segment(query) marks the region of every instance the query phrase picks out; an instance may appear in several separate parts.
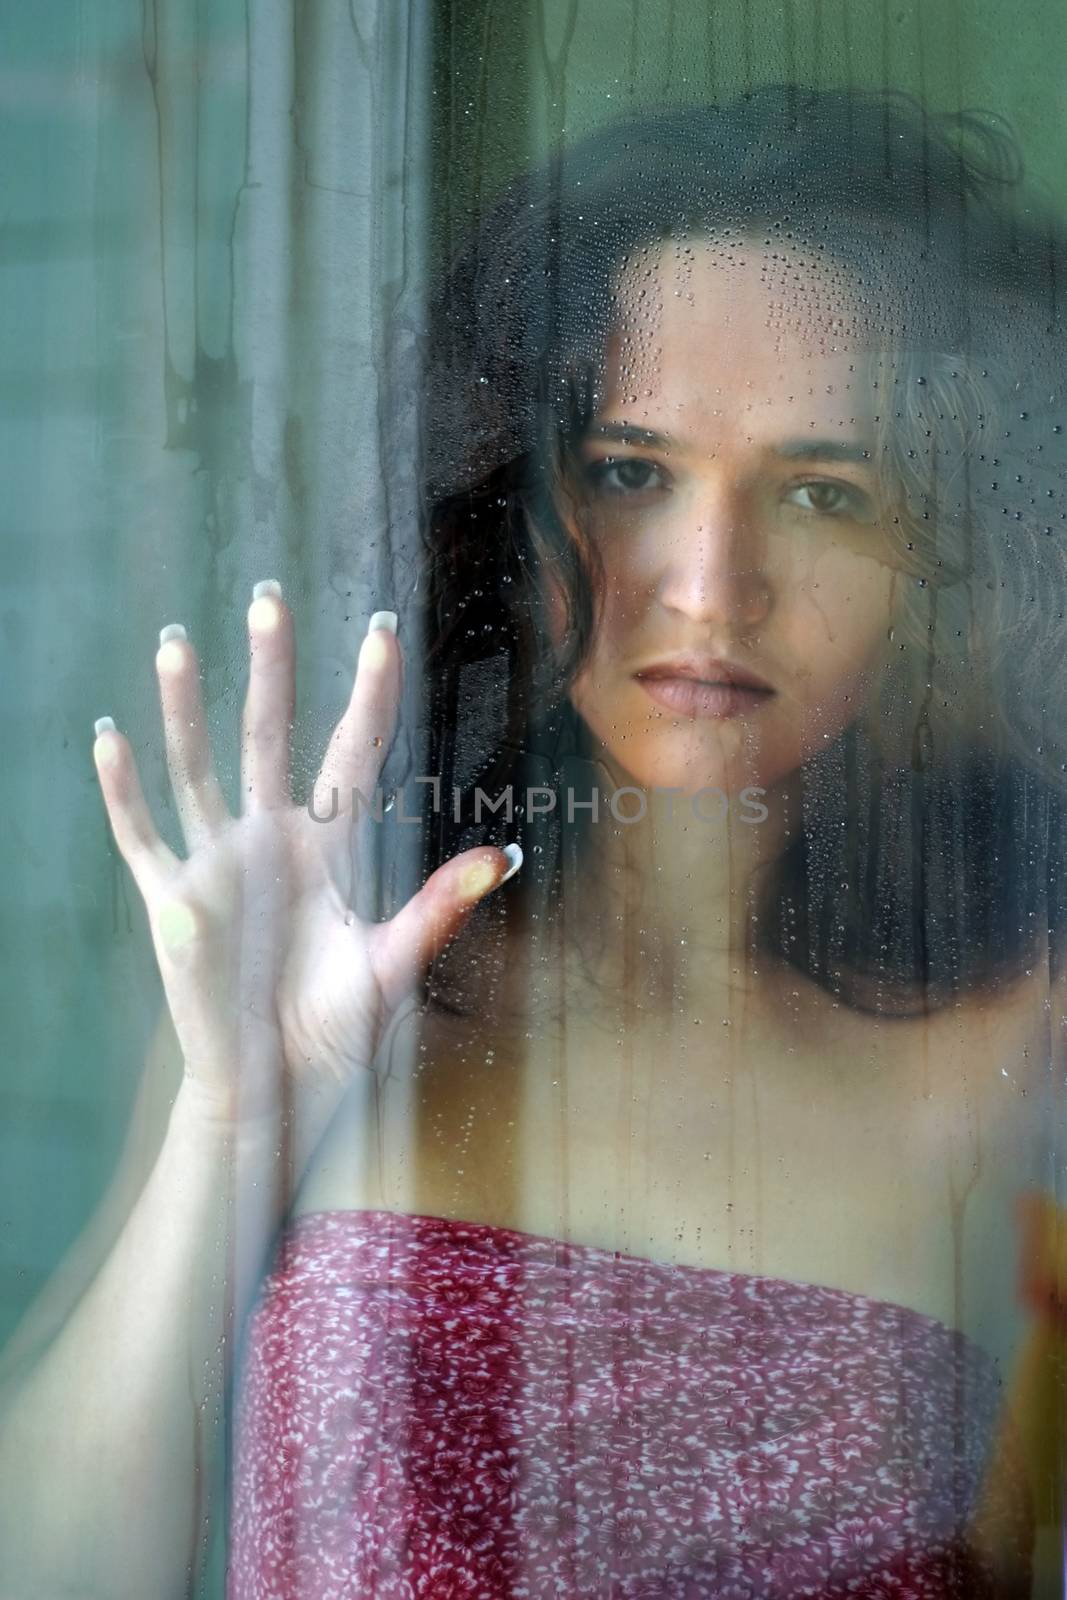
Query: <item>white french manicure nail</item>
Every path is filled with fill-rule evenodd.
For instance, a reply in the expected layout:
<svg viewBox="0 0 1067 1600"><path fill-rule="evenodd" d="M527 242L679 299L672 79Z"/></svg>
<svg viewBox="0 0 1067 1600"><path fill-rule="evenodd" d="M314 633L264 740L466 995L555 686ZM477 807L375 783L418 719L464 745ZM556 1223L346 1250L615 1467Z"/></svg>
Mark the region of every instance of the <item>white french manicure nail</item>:
<svg viewBox="0 0 1067 1600"><path fill-rule="evenodd" d="M269 579L260 581L254 584L252 594L253 600L268 597L282 598L282 588L279 580Z"/></svg>
<svg viewBox="0 0 1067 1600"><path fill-rule="evenodd" d="M187 640L187 633L185 627L177 622L166 626L160 631L159 640L160 646L172 640Z"/></svg>
<svg viewBox="0 0 1067 1600"><path fill-rule="evenodd" d="M109 716L105 716L98 719L94 722L94 733L97 738L104 733L110 731L117 731L114 720Z"/></svg>
<svg viewBox="0 0 1067 1600"><path fill-rule="evenodd" d="M387 629L396 635L398 627L398 615L394 611L380 610L372 614L368 626L368 633L378 629Z"/></svg>
<svg viewBox="0 0 1067 1600"><path fill-rule="evenodd" d="M519 843L510 843L503 848L503 852L511 864L508 870L498 882L498 888L509 879L517 873L523 862L523 852Z"/></svg>

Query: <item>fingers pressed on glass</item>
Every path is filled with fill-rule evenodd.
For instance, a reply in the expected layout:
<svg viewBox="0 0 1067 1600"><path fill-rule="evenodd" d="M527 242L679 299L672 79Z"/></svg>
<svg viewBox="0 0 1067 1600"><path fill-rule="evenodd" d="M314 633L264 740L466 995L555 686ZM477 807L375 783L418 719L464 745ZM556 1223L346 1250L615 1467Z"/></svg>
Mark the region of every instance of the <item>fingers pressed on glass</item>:
<svg viewBox="0 0 1067 1600"><path fill-rule="evenodd" d="M379 977L386 1003L393 1006L403 999L426 966L454 938L482 898L516 873L522 862L522 848L513 843L501 851L493 847L476 847L443 864L395 916L376 930L380 942Z"/></svg>
<svg viewBox="0 0 1067 1600"><path fill-rule="evenodd" d="M118 850L129 867L139 891L147 904L163 889L180 865L178 859L160 837L144 797L131 747L125 737L116 731L109 718L98 721L93 754L109 820Z"/></svg>
<svg viewBox="0 0 1067 1600"><path fill-rule="evenodd" d="M372 804L373 793L395 732L400 683L401 655L395 631L395 613L375 613L372 623L383 617L385 622L370 628L361 646L353 688L347 708L332 735L313 789L313 803L316 815L332 815L335 792L338 814L348 814L352 804L352 789L358 789Z"/></svg>
<svg viewBox="0 0 1067 1600"><path fill-rule="evenodd" d="M294 707L294 641L291 615L276 584L271 580L257 586L248 613L250 671L242 725L241 769L242 808L251 810L274 809L290 806L290 736Z"/></svg>
<svg viewBox="0 0 1067 1600"><path fill-rule="evenodd" d="M204 840L217 834L230 817L218 782L205 723L196 653L180 625L174 624L162 629L156 659L169 774L187 846L191 852Z"/></svg>

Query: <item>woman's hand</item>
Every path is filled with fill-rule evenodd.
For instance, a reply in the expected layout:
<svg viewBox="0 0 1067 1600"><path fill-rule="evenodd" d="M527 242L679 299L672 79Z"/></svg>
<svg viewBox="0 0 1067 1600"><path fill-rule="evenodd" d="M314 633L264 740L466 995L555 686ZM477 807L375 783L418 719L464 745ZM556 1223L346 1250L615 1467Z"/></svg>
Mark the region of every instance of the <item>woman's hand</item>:
<svg viewBox="0 0 1067 1600"><path fill-rule="evenodd" d="M94 756L115 840L145 902L166 999L184 1059L186 1090L207 1115L240 1130L305 1108L318 1128L324 1127L354 1076L371 1067L384 1029L435 953L457 934L478 900L521 863L519 847L471 849L444 865L391 921L361 922L354 913L359 867L354 851L352 789L372 797L395 730L402 662L392 613L376 613L362 647L350 702L329 743L308 804L295 804L290 793L289 737L294 704L293 622L276 583L257 584L248 616L252 659L242 727L240 816L231 816L220 791L205 726L196 655L180 627L165 628L156 658L170 774L188 854L182 861L161 840L143 796L131 747L107 718L98 723Z"/></svg>

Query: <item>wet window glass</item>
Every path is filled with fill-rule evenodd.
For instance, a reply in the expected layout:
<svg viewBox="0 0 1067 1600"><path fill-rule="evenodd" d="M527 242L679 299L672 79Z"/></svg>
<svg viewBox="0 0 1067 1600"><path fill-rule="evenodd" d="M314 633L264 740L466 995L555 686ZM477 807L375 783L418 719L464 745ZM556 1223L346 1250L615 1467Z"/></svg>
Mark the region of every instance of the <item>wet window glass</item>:
<svg viewBox="0 0 1067 1600"><path fill-rule="evenodd" d="M4 405L4 1068L0 1084L0 1591L14 1600L365 1600L1048 1599L1063 1596L1067 1433L1067 712L1067 250L1057 15L1044 7L679 0L422 0L130 6L8 8L5 20Z"/></svg>

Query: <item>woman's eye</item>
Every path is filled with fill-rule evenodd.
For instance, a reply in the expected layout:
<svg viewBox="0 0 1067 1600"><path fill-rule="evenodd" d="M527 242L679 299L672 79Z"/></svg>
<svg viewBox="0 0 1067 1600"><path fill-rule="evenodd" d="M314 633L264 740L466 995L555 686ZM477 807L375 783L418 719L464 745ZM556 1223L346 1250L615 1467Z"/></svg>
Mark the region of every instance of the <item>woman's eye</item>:
<svg viewBox="0 0 1067 1600"><path fill-rule="evenodd" d="M823 480L813 480L794 486L790 494L807 496L807 503L794 501L801 509L818 515L849 516L859 520L869 520L871 509L868 497L861 491L849 485Z"/></svg>
<svg viewBox="0 0 1067 1600"><path fill-rule="evenodd" d="M594 487L606 493L618 495L635 494L663 488L665 474L655 463L635 457L617 458L608 457L588 464L586 468L587 477Z"/></svg>

